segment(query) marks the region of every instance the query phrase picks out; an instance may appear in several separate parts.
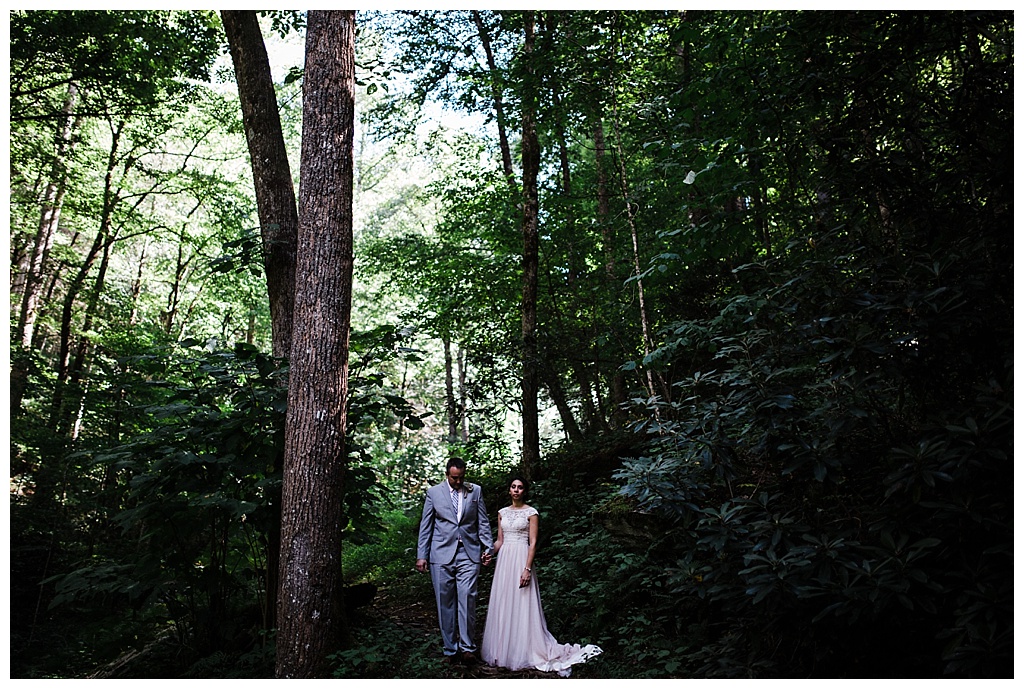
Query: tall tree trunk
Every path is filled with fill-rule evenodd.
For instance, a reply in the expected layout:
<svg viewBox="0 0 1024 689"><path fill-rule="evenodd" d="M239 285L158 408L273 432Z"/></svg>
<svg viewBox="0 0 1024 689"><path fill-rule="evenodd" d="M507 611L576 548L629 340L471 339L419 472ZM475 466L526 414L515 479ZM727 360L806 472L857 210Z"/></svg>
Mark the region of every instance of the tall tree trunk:
<svg viewBox="0 0 1024 689"><path fill-rule="evenodd" d="M578 278L586 269L582 262L576 243L577 232L575 219L571 169L567 139L565 117L560 94L564 85L557 74L554 78L546 78L547 86L550 90L553 104L553 127L558 150L562 206L564 210L565 235L568 239L567 253L568 271L566 277L566 285L571 300L578 299ZM567 436L574 440L582 440L582 434L563 387L556 373L545 367L545 383L551 398L559 412ZM585 367L572 364L573 373L580 385L583 414L588 423L592 423L595 413L590 395L590 385ZM545 37L543 48L544 52L550 54L554 52L554 39L558 25L558 12L540 13L538 20ZM559 319L558 326L563 332L572 327L565 322L565 310L559 300L554 281L548 280L551 287L551 302ZM572 314L568 320L577 322L576 315Z"/></svg>
<svg viewBox="0 0 1024 689"><path fill-rule="evenodd" d="M37 319L46 268L57 230L67 185L67 164L73 148L74 134L80 123L80 118L73 118L78 92L75 84L70 84L65 102L64 115L56 140L54 158L49 181L44 192L38 230L26 262L22 295L18 318L17 332L14 339L16 344L26 351L32 348L34 328ZM11 358L11 410L14 415L20 414L31 363L27 353Z"/></svg>
<svg viewBox="0 0 1024 689"><path fill-rule="evenodd" d="M185 257L186 224L182 223L176 246L176 258L174 275L167 298L167 307L161 316L165 334L171 335L180 305L182 284L191 259Z"/></svg>
<svg viewBox="0 0 1024 689"><path fill-rule="evenodd" d="M296 237L298 218L293 184L268 57L256 14L253 10L222 10L221 16L227 37L237 82L245 132L249 150L260 223L272 327L272 343L274 357L288 357L291 346L295 289Z"/></svg>
<svg viewBox="0 0 1024 689"><path fill-rule="evenodd" d="M761 238L765 252L768 257L773 256L771 236L767 220L767 200L761 168L761 153L751 152L748 158L752 177L755 187L753 202L754 220L758 236Z"/></svg>
<svg viewBox="0 0 1024 689"><path fill-rule="evenodd" d="M555 405L560 417L566 435L572 442L582 442L584 438L566 397L563 387L556 371L545 369L545 385L551 398Z"/></svg>
<svg viewBox="0 0 1024 689"><path fill-rule="evenodd" d="M249 308L246 332L246 344L253 345L255 341L257 318L257 311L254 304Z"/></svg>
<svg viewBox="0 0 1024 689"><path fill-rule="evenodd" d="M467 388L466 384L467 374L467 370L465 358L465 350L459 345L457 353L457 366L459 382L459 414L461 429L461 438L463 443L469 443L469 435L467 405Z"/></svg>
<svg viewBox="0 0 1024 689"><path fill-rule="evenodd" d="M594 384L591 379L585 359L580 357L573 365L573 374L580 389L580 396L582 404L582 416L581 423L585 429L591 429L598 428L604 431L610 430L607 421L599 414L594 397Z"/></svg>
<svg viewBox="0 0 1024 689"><path fill-rule="evenodd" d="M139 256L137 260L137 270L135 279L133 281L131 291L131 298L132 310L129 319L129 326L133 326L137 324L138 318L139 303L142 287L142 281L147 251L150 243L146 241L141 248Z"/></svg>
<svg viewBox="0 0 1024 689"><path fill-rule="evenodd" d="M597 178L597 207L598 221L601 227L603 248L605 256L605 272L611 282L617 281L616 273L617 262L616 262L614 229L610 222L610 196L605 165L605 157L607 153L607 147L604 134L604 121L602 117L597 116L594 127L595 163Z"/></svg>
<svg viewBox="0 0 1024 689"><path fill-rule="evenodd" d="M105 278L109 265L111 248L117 236L111 235L103 243L102 254L97 274L87 300L81 332L75 348L75 354L68 368L66 388L75 394L75 404L73 408L77 410L77 418L75 424L75 430L72 434L72 439L77 439L80 422L84 407L85 390L82 384L86 368L86 361L90 348L93 325L105 285Z"/></svg>
<svg viewBox="0 0 1024 689"><path fill-rule="evenodd" d="M296 254L298 219L294 188L268 56L255 11L223 10L221 14L233 62L251 164L260 223L271 318L272 350L275 357L288 357L290 353L294 317ZM280 512L268 529L266 629L273 629L277 624L280 560ZM282 451L274 457L274 473L283 472L284 458Z"/></svg>
<svg viewBox="0 0 1024 689"><path fill-rule="evenodd" d="M617 295L621 286L617 273L617 263L615 247L615 231L610 219L610 198L605 161L607 149L604 133L604 122L602 117L597 116L594 128L595 162L597 177L597 186L598 222L601 228L603 246L605 257L605 272L609 295ZM613 366L609 388L610 408L608 415L611 426L618 428L623 426L626 421L624 406L628 398L625 374L617 366ZM620 324L614 320L607 325L612 334L611 341L619 341ZM599 362L603 359L599 347L595 354L595 366L600 366ZM599 369L596 380L601 379Z"/></svg>
<svg viewBox="0 0 1024 689"><path fill-rule="evenodd" d="M303 106L301 173L301 208L297 257L295 313L285 437L285 459L282 500L281 594L278 601L277 676L281 678L308 678L322 676L327 668L327 653L337 649L345 630L341 597L342 498L346 457L345 434L353 259L353 169L355 61L355 11L310 11L308 15Z"/></svg>
<svg viewBox="0 0 1024 689"><path fill-rule="evenodd" d="M643 344L643 351L645 358L650 354L653 340L650 330L649 314L647 309L639 260L639 243L637 226L625 166L617 103L617 98L613 95L615 146L615 156L618 162L619 183L631 236L634 274L636 278L638 302ZM652 397L656 395L655 374L649 365L644 367L648 393ZM670 400L669 389L660 376L657 376L663 396L666 401ZM659 411L655 408L656 416Z"/></svg>
<svg viewBox="0 0 1024 689"><path fill-rule="evenodd" d="M502 94L496 63L491 45L489 33L478 10L472 10L472 15L478 31L488 64L495 116L499 137L499 144L505 176L514 196L518 193L515 185L510 146L507 135Z"/></svg>
<svg viewBox="0 0 1024 689"><path fill-rule="evenodd" d="M68 88L60 130L56 138L54 158L49 180L43 198L39 227L28 263L19 317L17 341L24 349L31 346L34 324L36 319L45 268L56 235L67 185L67 171L68 161L73 149L73 137L81 121L73 117L78 94L77 88L72 83Z"/></svg>
<svg viewBox="0 0 1024 689"><path fill-rule="evenodd" d="M40 309L40 314L45 314L53 307L58 286L63 284L64 273L70 267L66 261L61 261L50 267L50 275L44 295L41 301L45 306ZM47 335L44 329L36 327L33 331L33 335L31 347L35 350L44 350L44 344L46 343ZM52 345L48 349L53 350Z"/></svg>
<svg viewBox="0 0 1024 689"><path fill-rule="evenodd" d="M539 208L537 184L540 156L536 122L535 68L533 64L534 36L534 16L532 11L527 11L523 52L528 74L522 100L522 128L523 208L522 226L523 242L523 288L521 312L522 318L522 390L523 436L522 469L528 480L539 459L538 374L536 325L537 321L537 289L539 254L538 216Z"/></svg>
<svg viewBox="0 0 1024 689"><path fill-rule="evenodd" d="M67 430L65 409L65 398L70 362L73 316L75 303L93 265L111 234L113 211L119 200L118 193L114 188L114 172L117 165L120 137L125 123L111 124L112 139L104 180L103 202L101 210L100 225L96 236L77 273L70 283L62 305L61 322L56 369L56 378L49 419L49 426L62 433Z"/></svg>
<svg viewBox="0 0 1024 689"><path fill-rule="evenodd" d="M452 444L457 443L459 437L458 432L458 406L455 394L453 369L454 365L451 348L451 338L446 334L443 338L445 365L446 412L448 425L447 443Z"/></svg>

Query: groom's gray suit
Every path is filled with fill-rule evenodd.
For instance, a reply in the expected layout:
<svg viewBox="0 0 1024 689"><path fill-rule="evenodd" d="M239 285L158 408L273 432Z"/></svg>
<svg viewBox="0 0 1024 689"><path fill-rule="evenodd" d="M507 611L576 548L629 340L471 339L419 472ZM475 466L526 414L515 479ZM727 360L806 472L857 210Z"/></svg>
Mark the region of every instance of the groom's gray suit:
<svg viewBox="0 0 1024 689"><path fill-rule="evenodd" d="M460 653L476 653L475 620L478 575L483 554L489 552L494 545L480 486L469 483L462 485L459 491L459 515L453 505L451 496L452 487L447 480L428 489L420 522L417 553L418 561L428 561L436 599L445 655L450 657Z"/></svg>

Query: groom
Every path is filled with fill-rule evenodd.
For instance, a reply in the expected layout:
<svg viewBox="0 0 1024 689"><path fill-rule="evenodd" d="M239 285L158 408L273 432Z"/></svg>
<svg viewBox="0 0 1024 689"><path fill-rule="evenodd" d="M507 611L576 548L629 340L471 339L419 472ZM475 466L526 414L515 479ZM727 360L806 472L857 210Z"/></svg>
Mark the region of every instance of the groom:
<svg viewBox="0 0 1024 689"><path fill-rule="evenodd" d="M476 662L475 619L477 579L481 564L490 565L493 542L481 488L464 482L466 463L461 458L453 457L447 463L445 481L428 489L425 500L419 530L416 567L419 572L430 572L435 594L446 662Z"/></svg>

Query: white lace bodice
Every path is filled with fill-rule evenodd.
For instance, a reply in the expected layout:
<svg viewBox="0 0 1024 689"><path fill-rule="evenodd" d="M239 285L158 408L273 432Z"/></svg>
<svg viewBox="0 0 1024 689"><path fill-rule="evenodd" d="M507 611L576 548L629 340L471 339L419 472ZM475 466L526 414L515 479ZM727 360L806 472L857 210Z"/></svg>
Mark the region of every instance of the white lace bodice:
<svg viewBox="0 0 1024 689"><path fill-rule="evenodd" d="M504 543L518 543L529 544L529 518L533 515L539 514L537 510L528 506L517 510L510 505L499 510Z"/></svg>

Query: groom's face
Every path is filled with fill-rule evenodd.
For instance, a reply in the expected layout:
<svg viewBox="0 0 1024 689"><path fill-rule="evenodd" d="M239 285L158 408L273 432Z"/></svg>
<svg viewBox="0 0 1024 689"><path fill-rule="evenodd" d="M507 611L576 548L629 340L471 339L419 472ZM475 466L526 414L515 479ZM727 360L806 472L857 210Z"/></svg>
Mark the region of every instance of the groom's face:
<svg viewBox="0 0 1024 689"><path fill-rule="evenodd" d="M452 489L459 490L463 487L465 470L454 467L449 467L447 474L447 479Z"/></svg>

